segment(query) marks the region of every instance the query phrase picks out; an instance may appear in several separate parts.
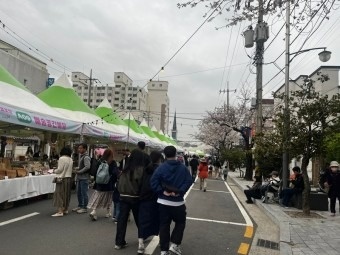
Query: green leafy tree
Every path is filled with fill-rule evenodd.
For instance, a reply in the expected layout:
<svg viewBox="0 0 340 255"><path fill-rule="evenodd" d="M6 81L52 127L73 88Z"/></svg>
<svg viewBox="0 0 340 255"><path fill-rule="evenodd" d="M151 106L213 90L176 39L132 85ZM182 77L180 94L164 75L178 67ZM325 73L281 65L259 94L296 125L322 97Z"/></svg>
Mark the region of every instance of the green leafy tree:
<svg viewBox="0 0 340 255"><path fill-rule="evenodd" d="M336 161L340 162L340 133L335 133L337 134L332 134L327 137L325 142L326 150L325 154L326 156L326 161L329 162L336 160Z"/></svg>
<svg viewBox="0 0 340 255"><path fill-rule="evenodd" d="M225 161L229 161L230 167L233 170L237 168L239 169L246 164L246 152L241 148L234 148L232 149L227 149L222 152L222 160Z"/></svg>
<svg viewBox="0 0 340 255"><path fill-rule="evenodd" d="M284 121L288 121L290 128L290 132L289 143L286 145L291 157L302 157L302 161L301 170L303 175L305 188L303 192L303 212L308 215L310 214L309 198L310 196L310 184L307 169L310 159L321 155L325 155L326 147L325 138L331 136L337 131L339 124L340 103L339 94L330 99L327 95L323 95L315 90L315 80L307 78L299 90L291 92L289 100L289 119L283 110L283 105L279 106L276 118L276 126L282 135L284 132ZM319 74L317 81L323 83L330 79L325 75ZM284 99L284 94L274 96L278 99Z"/></svg>

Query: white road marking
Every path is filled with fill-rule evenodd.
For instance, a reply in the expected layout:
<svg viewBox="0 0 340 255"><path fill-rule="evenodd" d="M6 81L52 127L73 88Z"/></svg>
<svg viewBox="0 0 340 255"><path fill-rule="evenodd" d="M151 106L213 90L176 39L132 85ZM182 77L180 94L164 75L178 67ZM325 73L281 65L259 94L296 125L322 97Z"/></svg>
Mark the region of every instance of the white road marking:
<svg viewBox="0 0 340 255"><path fill-rule="evenodd" d="M211 190L208 189L205 191L209 192L224 193L230 194L229 193L231 192L225 191ZM193 190L200 191L200 189L194 188L191 189Z"/></svg>
<svg viewBox="0 0 340 255"><path fill-rule="evenodd" d="M6 221L2 222L0 222L0 227L5 225L19 221L24 219L38 215L40 214L38 212L34 212L34 213L29 214L19 217Z"/></svg>
<svg viewBox="0 0 340 255"><path fill-rule="evenodd" d="M224 182L230 192L231 195L239 208L240 211L244 218L246 222L246 226L250 226L253 227L253 223L250 218L248 214L240 202L237 198L236 196L229 186L227 182Z"/></svg>
<svg viewBox="0 0 340 255"><path fill-rule="evenodd" d="M145 255L149 255L153 254L159 243L159 238L158 236L154 236L148 245L145 249L144 253ZM189 189L184 196L184 202L192 189L193 189L194 183L193 183L191 187ZM197 176L196 178L195 182L197 180Z"/></svg>
<svg viewBox="0 0 340 255"><path fill-rule="evenodd" d="M226 221L221 221L209 219L196 218L188 217L185 219L197 221L210 222L214 223L227 224L241 226L247 226L247 224L245 223L230 222Z"/></svg>

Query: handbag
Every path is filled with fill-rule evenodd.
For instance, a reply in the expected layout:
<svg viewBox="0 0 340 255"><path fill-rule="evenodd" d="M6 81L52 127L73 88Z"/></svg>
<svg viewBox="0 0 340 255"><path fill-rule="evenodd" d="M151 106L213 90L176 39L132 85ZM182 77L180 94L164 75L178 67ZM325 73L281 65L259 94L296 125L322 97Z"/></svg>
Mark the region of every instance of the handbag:
<svg viewBox="0 0 340 255"><path fill-rule="evenodd" d="M52 183L57 183L55 184L62 183L63 178L61 177L54 177Z"/></svg>

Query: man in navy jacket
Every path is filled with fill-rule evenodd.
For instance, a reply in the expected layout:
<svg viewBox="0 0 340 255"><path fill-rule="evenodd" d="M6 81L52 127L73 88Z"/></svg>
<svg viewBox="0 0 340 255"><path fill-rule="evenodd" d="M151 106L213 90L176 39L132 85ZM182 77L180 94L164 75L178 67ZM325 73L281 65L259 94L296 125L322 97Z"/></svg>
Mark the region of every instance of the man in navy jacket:
<svg viewBox="0 0 340 255"><path fill-rule="evenodd" d="M183 237L186 221L186 207L185 205L184 196L192 184L192 178L187 168L180 162L176 160L176 148L173 146L168 146L163 150L166 157L166 162L157 168L151 179L151 187L158 195L158 199L160 218L160 239L161 255L169 255L169 250L175 254L182 255L180 247ZM172 221L176 222L170 238L170 226ZM172 244L170 245L170 240Z"/></svg>

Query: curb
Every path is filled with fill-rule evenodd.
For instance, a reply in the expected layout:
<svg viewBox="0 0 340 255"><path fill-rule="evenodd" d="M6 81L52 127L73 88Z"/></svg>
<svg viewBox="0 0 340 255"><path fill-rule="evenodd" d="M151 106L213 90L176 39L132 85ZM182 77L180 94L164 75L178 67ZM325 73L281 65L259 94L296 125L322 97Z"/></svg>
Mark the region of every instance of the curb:
<svg viewBox="0 0 340 255"><path fill-rule="evenodd" d="M287 220L283 221L280 219L278 219L274 213L266 208L265 204L262 203L255 199L254 202L260 209L268 217L278 226L280 230L280 235L279 233L280 239L280 255L292 255L292 249L290 243L291 243L290 226L290 222ZM228 176L233 182L235 184L242 190L244 190L244 187L238 182L233 179L236 177Z"/></svg>

